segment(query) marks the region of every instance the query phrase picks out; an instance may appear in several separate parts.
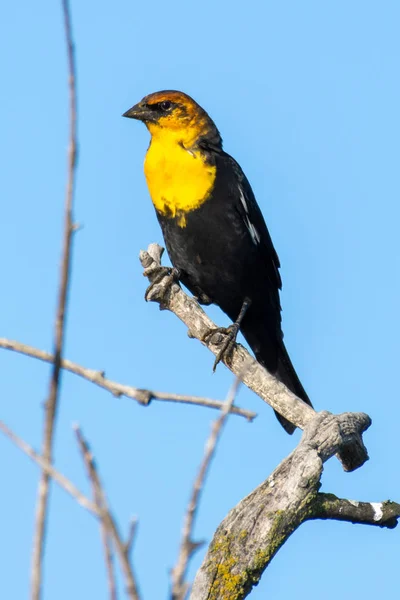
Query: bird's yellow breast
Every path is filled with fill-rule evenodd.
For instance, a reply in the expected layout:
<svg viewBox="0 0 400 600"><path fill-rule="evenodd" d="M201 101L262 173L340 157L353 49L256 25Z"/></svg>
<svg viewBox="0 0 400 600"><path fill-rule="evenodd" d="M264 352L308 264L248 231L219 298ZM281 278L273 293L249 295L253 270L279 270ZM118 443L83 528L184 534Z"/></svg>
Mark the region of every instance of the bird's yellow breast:
<svg viewBox="0 0 400 600"><path fill-rule="evenodd" d="M186 227L186 214L200 207L208 198L213 187L216 174L216 167L208 164L205 158L199 150L187 149L177 135L155 130L152 134L152 140L145 159L144 168L151 199L157 211L166 216L177 218L178 226Z"/></svg>

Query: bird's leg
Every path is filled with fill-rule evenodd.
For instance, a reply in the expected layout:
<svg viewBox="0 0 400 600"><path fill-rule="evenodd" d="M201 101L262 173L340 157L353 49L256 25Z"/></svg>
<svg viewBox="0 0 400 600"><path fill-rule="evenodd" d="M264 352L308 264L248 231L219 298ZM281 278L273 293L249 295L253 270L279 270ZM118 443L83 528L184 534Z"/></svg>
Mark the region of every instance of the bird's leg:
<svg viewBox="0 0 400 600"><path fill-rule="evenodd" d="M227 328L223 327L219 327L210 329L202 336L201 340L206 342L216 333L226 334L224 339L216 357L213 367L213 371L215 372L217 366L220 361L229 357L233 349L241 324L246 313L251 304L251 300L247 297L245 297L239 314L235 322Z"/></svg>
<svg viewBox="0 0 400 600"><path fill-rule="evenodd" d="M157 294L157 300L162 300L166 293L171 287L173 283L178 283L180 278L181 273L180 270L174 267L173 268L162 266L157 266L152 272L152 280L150 284L147 288L144 296L146 301L150 301L156 299L155 297ZM168 279L163 283L162 290L158 291L158 293L155 293L155 287L162 282L164 278ZM160 308L162 305L160 302Z"/></svg>

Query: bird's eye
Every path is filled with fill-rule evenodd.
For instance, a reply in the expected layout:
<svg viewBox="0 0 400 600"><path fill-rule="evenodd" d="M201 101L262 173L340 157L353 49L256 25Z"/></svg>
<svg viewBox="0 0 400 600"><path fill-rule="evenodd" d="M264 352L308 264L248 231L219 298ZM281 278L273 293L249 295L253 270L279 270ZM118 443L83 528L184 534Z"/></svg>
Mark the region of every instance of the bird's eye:
<svg viewBox="0 0 400 600"><path fill-rule="evenodd" d="M164 101L160 103L160 106L163 111L167 111L171 108L172 104L170 101Z"/></svg>

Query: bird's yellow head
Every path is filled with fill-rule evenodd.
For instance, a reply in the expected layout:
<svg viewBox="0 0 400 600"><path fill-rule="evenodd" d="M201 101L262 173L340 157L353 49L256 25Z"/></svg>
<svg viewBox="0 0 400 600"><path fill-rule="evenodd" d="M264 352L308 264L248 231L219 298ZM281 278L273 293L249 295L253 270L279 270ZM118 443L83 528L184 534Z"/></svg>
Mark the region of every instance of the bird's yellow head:
<svg viewBox="0 0 400 600"><path fill-rule="evenodd" d="M222 148L222 140L214 123L205 111L188 95L177 91L162 91L148 95L126 112L123 116L143 121L151 134L151 143L147 152L144 164L144 170L151 198L158 213L176 220L179 227L184 228L187 223L187 214L197 209L210 197L216 175L214 152Z"/></svg>
<svg viewBox="0 0 400 600"><path fill-rule="evenodd" d="M153 93L147 96L123 114L124 117L133 118L144 122L153 137L166 136L173 138L187 148L199 145L203 141L209 141L213 146L220 147L222 143L220 135L213 121L203 109L189 96L182 92L169 90Z"/></svg>

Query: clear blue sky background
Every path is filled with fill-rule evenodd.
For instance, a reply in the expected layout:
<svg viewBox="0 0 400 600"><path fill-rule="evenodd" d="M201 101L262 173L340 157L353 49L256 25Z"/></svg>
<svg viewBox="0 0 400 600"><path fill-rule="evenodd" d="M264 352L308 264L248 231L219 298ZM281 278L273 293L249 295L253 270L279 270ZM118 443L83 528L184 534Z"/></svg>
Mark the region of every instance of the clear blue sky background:
<svg viewBox="0 0 400 600"><path fill-rule="evenodd" d="M143 301L145 284L137 257L140 249L162 239L141 171L149 136L143 125L120 118L122 113L147 93L166 88L185 90L207 109L222 131L226 150L237 158L251 181L282 262L285 339L297 369L317 409L366 411L374 421L365 439L372 459L358 472L345 475L335 459L325 466L323 490L359 500L399 499L399 274L399 111L400 3L363 1L241 2L204 0L200 2L71 2L78 71L80 154L75 216L83 227L75 239L66 356L89 367L105 369L109 377L135 386L223 398L233 378L223 366L213 375L211 353L189 338L178 319ZM60 2L33 3L26 1L4 5L1 18L2 92L1 178L2 184L0 334L51 350L60 249L68 125L66 58ZM214 413L207 409L155 403L145 409L126 399L118 399L67 373L63 379L55 452L57 467L89 493L70 425L78 421L92 444L113 509L123 529L132 514L140 518L134 561L144 599L167 598L169 570L176 558L183 513ZM399 532L348 524L319 522L302 525L278 554L251 598L283 600L309 597L320 598L394 598L398 592ZM203 497L195 535L208 541L227 511L261 482L298 442L283 432L270 409L246 389L241 389L239 403L260 414L253 425L233 416L229 421ZM97 522L54 485L45 566L45 600L108 598ZM32 531L38 469L6 440L0 437L1 598L20 600L28 596ZM41 441L42 410L50 368L36 361L1 350L1 418L38 449ZM201 562L202 551L192 563L191 577ZM222 324L227 322L216 308L209 311Z"/></svg>

